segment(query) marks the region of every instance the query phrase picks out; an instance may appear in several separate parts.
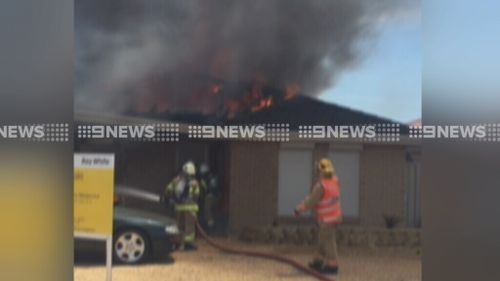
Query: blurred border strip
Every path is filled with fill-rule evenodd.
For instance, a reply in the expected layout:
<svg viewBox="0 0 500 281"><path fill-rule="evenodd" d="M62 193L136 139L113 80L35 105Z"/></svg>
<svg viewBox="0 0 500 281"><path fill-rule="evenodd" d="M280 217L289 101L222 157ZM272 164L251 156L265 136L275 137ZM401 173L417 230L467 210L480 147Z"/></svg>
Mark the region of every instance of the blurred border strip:
<svg viewBox="0 0 500 281"><path fill-rule="evenodd" d="M500 145L493 143L463 143L434 139L423 141L422 191L423 231L422 268L423 281L500 280L500 271L497 264L500 259L500 205L497 200L500 196ZM423 33L423 125L434 125L450 123L460 124L499 123L500 93L500 81L497 76L500 71L500 40L498 36L500 29L500 21L498 17L500 2L491 0L481 1L423 0Z"/></svg>
<svg viewBox="0 0 500 281"><path fill-rule="evenodd" d="M73 279L72 198L72 163L73 143L71 134L68 141L55 143L32 142L0 139L0 242L0 280L39 281L67 281ZM0 125L12 125L42 123L69 123L71 133L73 118L73 1L61 0L2 0L0 7Z"/></svg>

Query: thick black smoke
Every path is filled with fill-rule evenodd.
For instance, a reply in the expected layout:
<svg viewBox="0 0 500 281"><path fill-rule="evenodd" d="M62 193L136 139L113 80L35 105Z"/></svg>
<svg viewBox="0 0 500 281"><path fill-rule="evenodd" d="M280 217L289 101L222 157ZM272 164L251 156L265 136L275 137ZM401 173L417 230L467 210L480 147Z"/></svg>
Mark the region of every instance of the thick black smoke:
<svg viewBox="0 0 500 281"><path fill-rule="evenodd" d="M137 96L164 95L170 104L195 94L193 90L184 84L194 81L188 77L208 77L231 81L250 81L260 78L273 87L282 88L290 81L300 84L302 94L316 95L326 88L332 86L341 72L354 66L363 55L361 45L372 36L374 22L395 5L397 1L382 1L391 5L374 5L368 0L254 0L248 1L224 0L77 0L75 5L77 54L76 63L76 109L110 110L117 111L126 110Z"/></svg>

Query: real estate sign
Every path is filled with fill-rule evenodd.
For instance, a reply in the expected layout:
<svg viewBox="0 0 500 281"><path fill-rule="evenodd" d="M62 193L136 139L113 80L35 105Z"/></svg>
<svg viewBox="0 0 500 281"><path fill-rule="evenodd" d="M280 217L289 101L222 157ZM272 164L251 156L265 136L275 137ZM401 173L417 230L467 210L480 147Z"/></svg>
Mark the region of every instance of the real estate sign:
<svg viewBox="0 0 500 281"><path fill-rule="evenodd" d="M74 155L74 230L75 234L80 235L102 237L112 236L113 222L114 181L114 154L92 154L80 153Z"/></svg>

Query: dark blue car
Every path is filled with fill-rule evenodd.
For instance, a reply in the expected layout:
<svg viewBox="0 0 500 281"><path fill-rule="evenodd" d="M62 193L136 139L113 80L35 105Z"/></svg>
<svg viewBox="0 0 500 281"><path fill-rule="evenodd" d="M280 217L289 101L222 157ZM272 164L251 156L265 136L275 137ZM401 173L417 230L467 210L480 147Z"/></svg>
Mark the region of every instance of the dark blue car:
<svg viewBox="0 0 500 281"><path fill-rule="evenodd" d="M117 204L114 209L113 232L113 251L114 261L127 264L135 264L143 262L152 257L166 256L175 249L180 240L179 230L176 221L169 217L145 211L123 206ZM75 253L94 251L105 251L100 242L76 238L75 243ZM121 190L117 187L117 193L119 194Z"/></svg>

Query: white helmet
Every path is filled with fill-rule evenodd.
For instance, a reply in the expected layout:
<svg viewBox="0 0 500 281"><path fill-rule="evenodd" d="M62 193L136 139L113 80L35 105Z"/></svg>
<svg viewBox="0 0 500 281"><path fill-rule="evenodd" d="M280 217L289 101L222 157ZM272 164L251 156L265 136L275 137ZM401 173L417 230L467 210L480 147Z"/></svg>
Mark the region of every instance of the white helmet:
<svg viewBox="0 0 500 281"><path fill-rule="evenodd" d="M190 161L189 161L184 164L182 169L185 174L191 176L195 176L196 172L196 169L194 163Z"/></svg>

